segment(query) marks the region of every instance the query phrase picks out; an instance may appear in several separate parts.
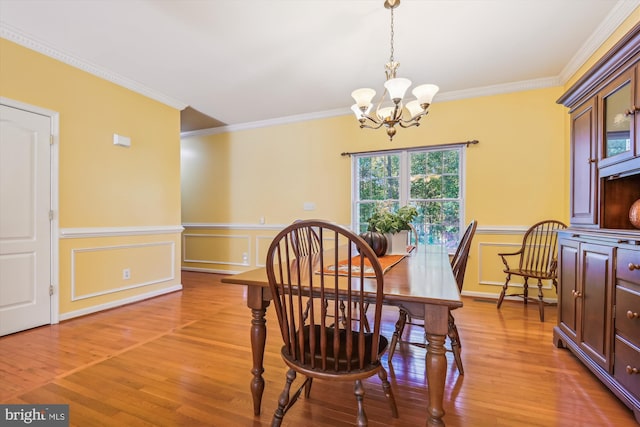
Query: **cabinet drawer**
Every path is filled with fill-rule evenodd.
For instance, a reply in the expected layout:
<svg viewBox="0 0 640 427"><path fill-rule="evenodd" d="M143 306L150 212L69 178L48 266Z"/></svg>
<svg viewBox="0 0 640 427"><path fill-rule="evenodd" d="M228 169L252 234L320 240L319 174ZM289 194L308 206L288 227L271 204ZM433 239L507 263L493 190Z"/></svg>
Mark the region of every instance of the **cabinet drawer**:
<svg viewBox="0 0 640 427"><path fill-rule="evenodd" d="M635 345L640 347L640 316L640 293L617 286L616 289L616 301L615 326L616 332L624 337Z"/></svg>
<svg viewBox="0 0 640 427"><path fill-rule="evenodd" d="M624 280L640 286L640 251L636 251L627 249L619 249L617 253L617 269L616 274L618 279ZM634 266L630 270L630 265Z"/></svg>
<svg viewBox="0 0 640 427"><path fill-rule="evenodd" d="M614 377L623 387L636 397L640 399L640 348L633 345L619 336L616 336L615 343L615 358ZM631 370L635 368L637 370L635 374Z"/></svg>

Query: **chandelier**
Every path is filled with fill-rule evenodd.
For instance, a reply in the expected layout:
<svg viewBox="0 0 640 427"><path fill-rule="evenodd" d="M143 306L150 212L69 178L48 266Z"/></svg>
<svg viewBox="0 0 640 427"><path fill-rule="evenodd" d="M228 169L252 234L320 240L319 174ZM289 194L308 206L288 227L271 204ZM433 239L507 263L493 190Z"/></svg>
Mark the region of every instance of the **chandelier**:
<svg viewBox="0 0 640 427"><path fill-rule="evenodd" d="M396 125L405 128L413 126L419 126L421 117L426 115L433 98L440 88L432 84L425 84L415 87L411 93L417 98L405 103L404 97L406 92L413 82L408 79L395 76L400 63L394 60L394 9L399 6L401 0L385 0L384 7L390 10L391 19L390 42L390 60L385 65L386 80L384 84L384 91L375 109L375 113L371 114L373 107L372 101L376 93L375 89L363 88L355 90L351 94L356 103L351 108L360 124L360 128L378 129L384 125L391 142L396 132Z"/></svg>

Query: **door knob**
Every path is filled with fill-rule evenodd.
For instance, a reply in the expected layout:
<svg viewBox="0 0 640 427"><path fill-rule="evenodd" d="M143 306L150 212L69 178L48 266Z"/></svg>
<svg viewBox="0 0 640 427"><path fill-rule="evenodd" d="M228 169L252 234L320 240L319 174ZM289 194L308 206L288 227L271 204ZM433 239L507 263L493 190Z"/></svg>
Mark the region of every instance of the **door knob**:
<svg viewBox="0 0 640 427"><path fill-rule="evenodd" d="M626 316L630 319L635 319L640 318L640 317L639 313L635 312L633 312L630 310L628 310L626 314Z"/></svg>

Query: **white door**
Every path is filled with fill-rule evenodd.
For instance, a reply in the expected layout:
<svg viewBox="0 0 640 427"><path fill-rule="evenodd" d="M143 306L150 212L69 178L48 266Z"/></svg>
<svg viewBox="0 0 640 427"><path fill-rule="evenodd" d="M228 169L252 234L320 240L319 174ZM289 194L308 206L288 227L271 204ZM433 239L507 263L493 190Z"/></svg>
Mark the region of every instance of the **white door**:
<svg viewBox="0 0 640 427"><path fill-rule="evenodd" d="M49 289L51 282L51 224L49 215L51 203L51 118L0 104L0 336L45 324L51 323L51 299Z"/></svg>

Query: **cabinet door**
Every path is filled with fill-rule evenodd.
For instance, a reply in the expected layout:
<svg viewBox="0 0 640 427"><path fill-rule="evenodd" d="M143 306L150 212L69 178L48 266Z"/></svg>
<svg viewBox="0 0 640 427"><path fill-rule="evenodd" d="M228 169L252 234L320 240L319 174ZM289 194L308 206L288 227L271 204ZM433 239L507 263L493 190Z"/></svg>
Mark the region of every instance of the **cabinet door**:
<svg viewBox="0 0 640 427"><path fill-rule="evenodd" d="M578 333L580 347L589 355L591 359L609 372L611 372L612 325L613 287L614 280L613 273L614 247L583 243L580 247L580 266L581 274L580 278L581 322Z"/></svg>
<svg viewBox="0 0 640 427"><path fill-rule="evenodd" d="M599 110L599 123L602 123L599 167L603 167L635 157L635 142L632 138L635 134L635 122L634 118L635 110L635 69L630 69L615 79L604 88L598 96L600 105Z"/></svg>
<svg viewBox="0 0 640 427"><path fill-rule="evenodd" d="M571 113L571 170L570 183L571 189L570 220L571 224L592 225L597 223L598 202L597 157L596 99L593 98Z"/></svg>
<svg viewBox="0 0 640 427"><path fill-rule="evenodd" d="M579 260L579 248L580 243L574 240L566 239L560 239L558 245L558 260L559 266L558 289L558 322L559 326L574 342L578 343L577 334L578 324L578 308L577 304L578 300Z"/></svg>

